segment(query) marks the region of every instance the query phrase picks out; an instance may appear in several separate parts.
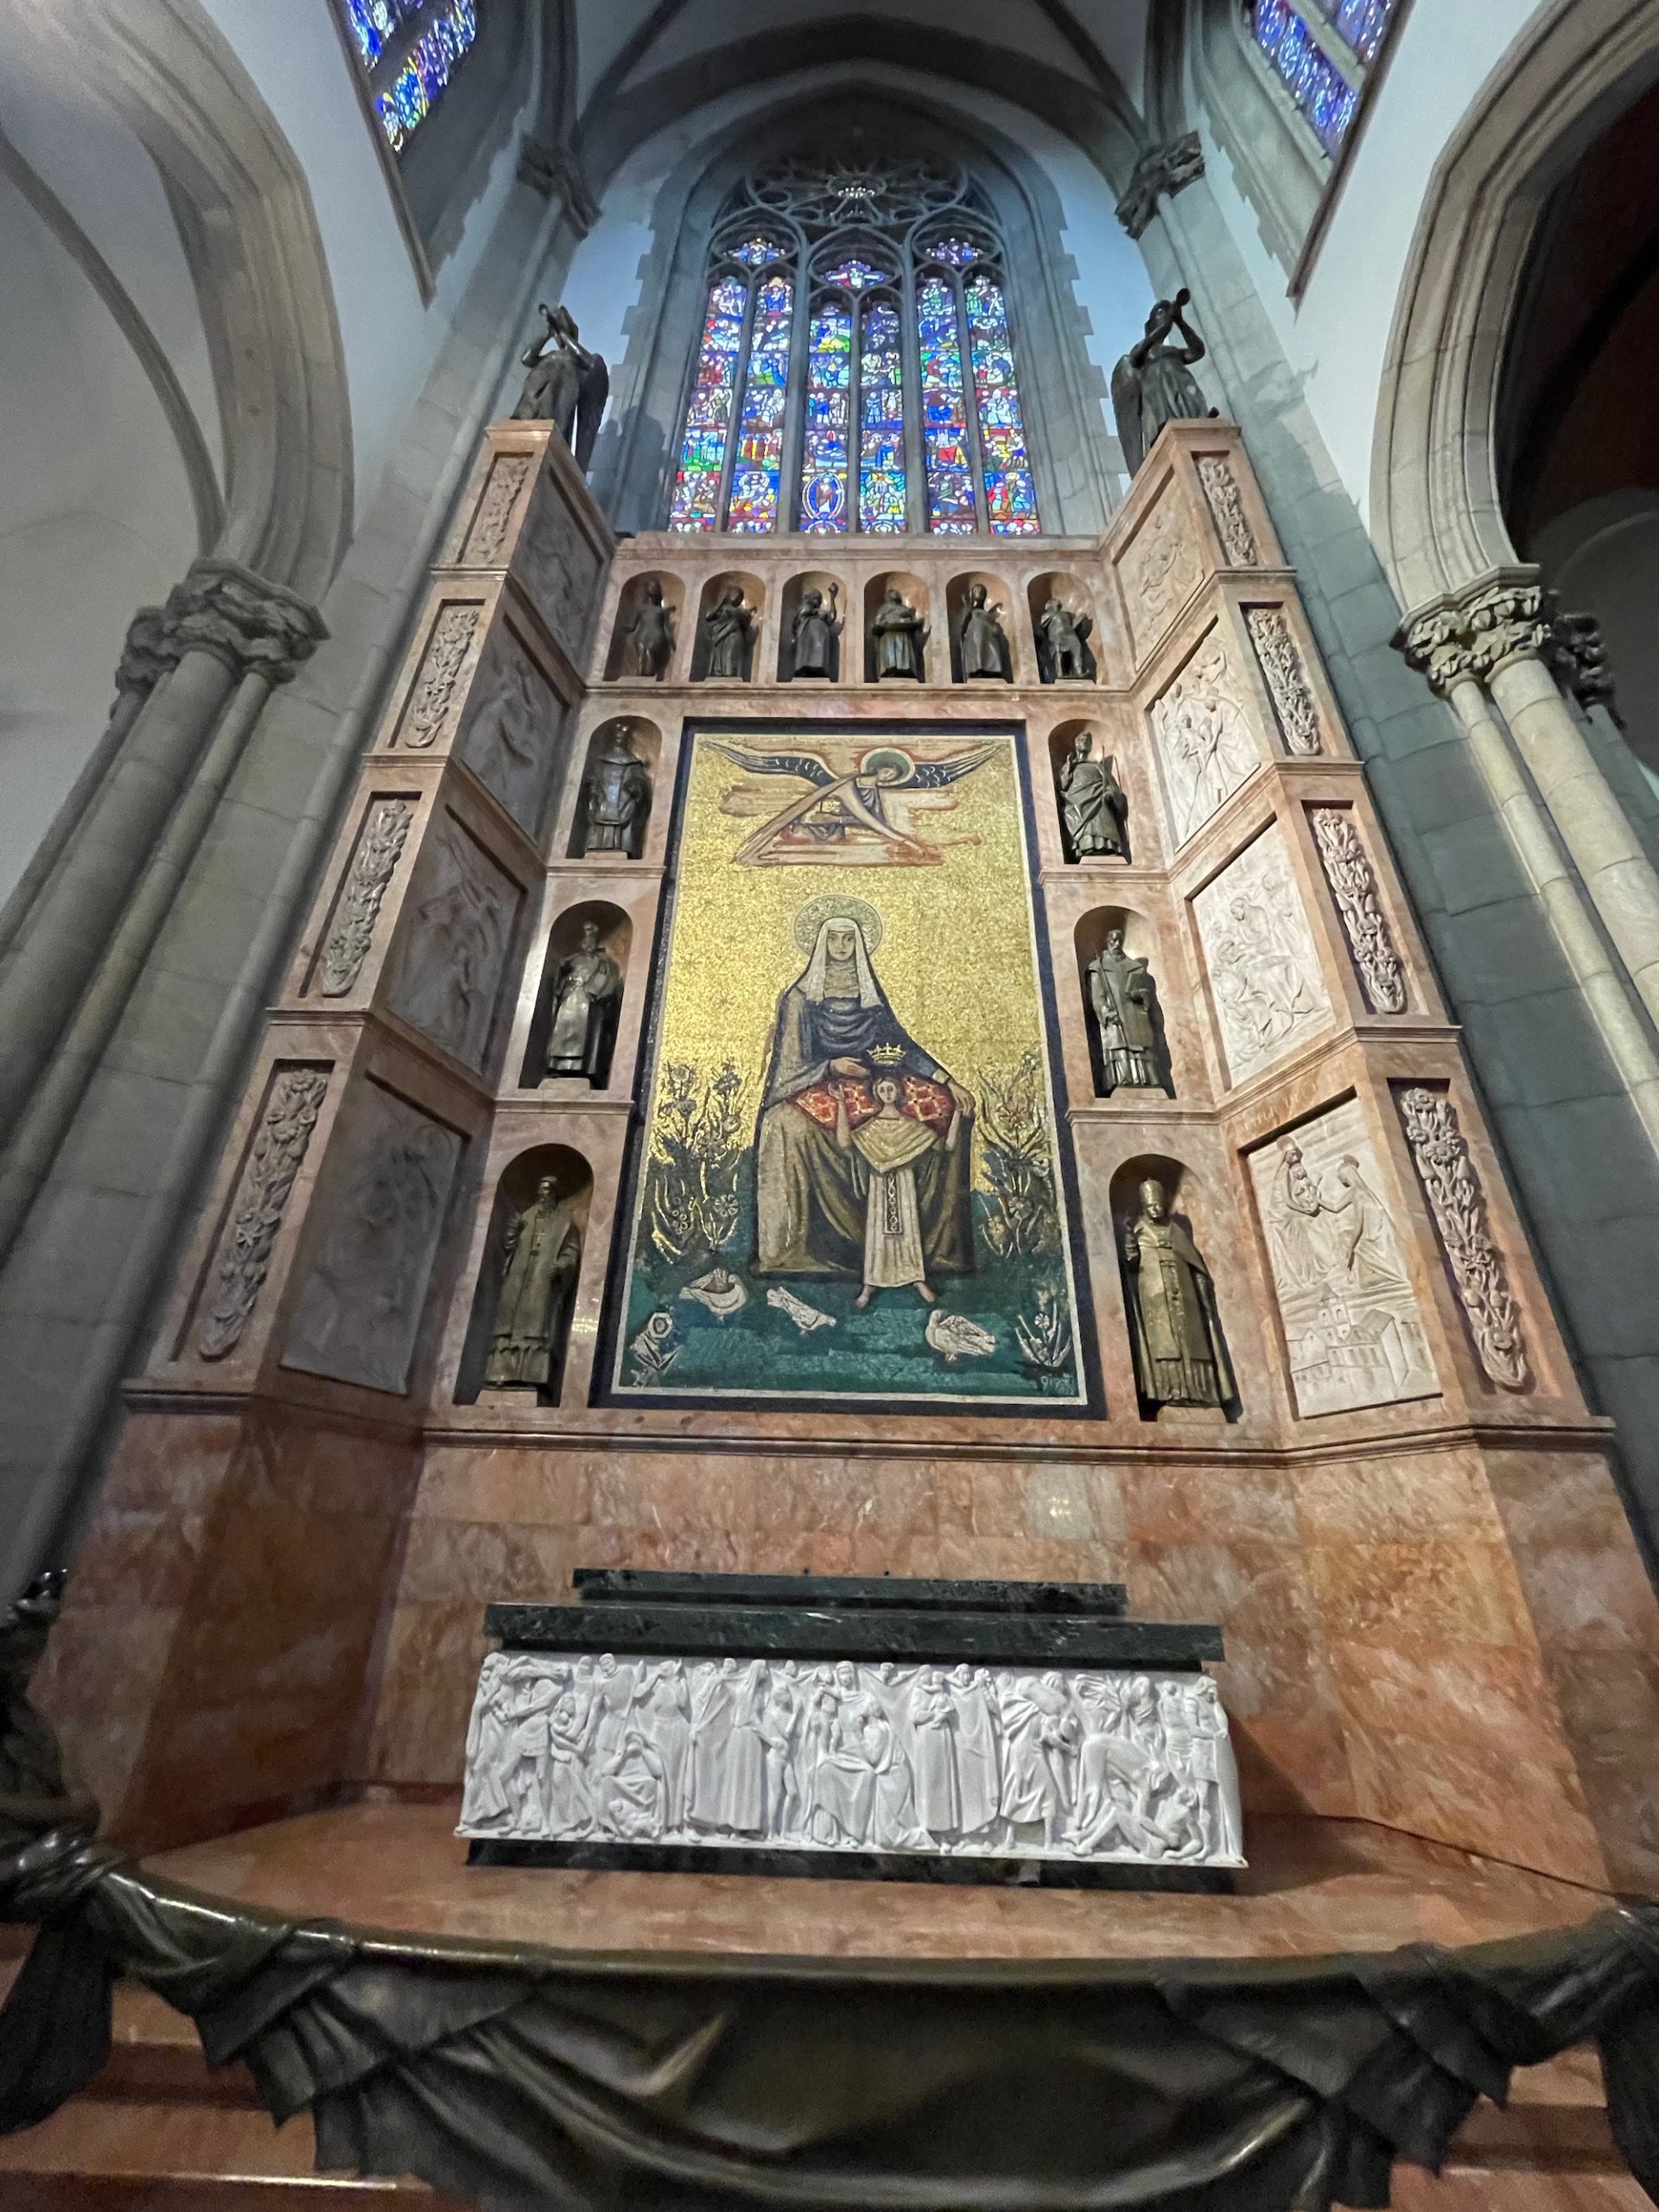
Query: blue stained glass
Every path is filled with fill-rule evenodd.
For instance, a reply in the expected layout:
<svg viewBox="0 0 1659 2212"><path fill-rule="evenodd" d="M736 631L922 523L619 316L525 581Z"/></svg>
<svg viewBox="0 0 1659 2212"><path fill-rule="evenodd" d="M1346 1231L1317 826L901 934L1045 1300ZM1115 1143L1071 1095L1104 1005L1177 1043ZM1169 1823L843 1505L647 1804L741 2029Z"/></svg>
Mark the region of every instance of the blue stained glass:
<svg viewBox="0 0 1659 2212"><path fill-rule="evenodd" d="M670 529L680 532L712 531L718 528L721 482L735 396L737 356L741 345L747 298L746 284L734 276L718 280L710 287L696 385L687 413L669 523Z"/></svg>
<svg viewBox="0 0 1659 2212"><path fill-rule="evenodd" d="M1396 11L1397 0L1318 0L1322 14L1332 22L1359 58L1368 65L1375 60L1389 23Z"/></svg>
<svg viewBox="0 0 1659 2212"><path fill-rule="evenodd" d="M1255 0L1254 29L1256 41L1311 124L1326 152L1333 156L1344 143L1357 108L1358 95L1318 44L1287 0Z"/></svg>
<svg viewBox="0 0 1659 2212"><path fill-rule="evenodd" d="M394 152L400 152L435 105L477 37L477 0L454 0L417 39L389 87L375 99L377 112ZM398 0L392 0L402 14L413 13Z"/></svg>
<svg viewBox="0 0 1659 2212"><path fill-rule="evenodd" d="M923 433L930 529L937 534L972 534L978 523L967 443L966 404L958 309L953 288L939 276L927 276L918 288L918 321L923 395Z"/></svg>
<svg viewBox="0 0 1659 2212"><path fill-rule="evenodd" d="M925 250L928 257L960 269L982 257L982 250L969 240L958 238L950 238L931 245Z"/></svg>
<svg viewBox="0 0 1659 2212"><path fill-rule="evenodd" d="M726 519L728 531L749 534L770 533L777 528L786 393L792 329L794 293L791 281L779 274L766 280L758 296L739 423L739 443Z"/></svg>
<svg viewBox="0 0 1659 2212"><path fill-rule="evenodd" d="M731 249L730 257L753 268L783 257L785 250L770 238L757 236Z"/></svg>
<svg viewBox="0 0 1659 2212"><path fill-rule="evenodd" d="M1029 535L1039 532L1034 481L1029 465L1002 288L988 275L979 274L969 283L964 296L969 330L970 353L978 413L987 511L992 531L1004 535Z"/></svg>
<svg viewBox="0 0 1659 2212"><path fill-rule="evenodd" d="M848 526L847 497L849 449L852 321L847 309L830 303L815 312L810 327L799 524L804 533L842 532Z"/></svg>
<svg viewBox="0 0 1659 2212"><path fill-rule="evenodd" d="M387 44L395 37L399 26L417 16L425 0L345 0L347 22L364 66L372 67L379 59Z"/></svg>
<svg viewBox="0 0 1659 2212"><path fill-rule="evenodd" d="M859 527L865 531L881 533L902 532L906 525L906 480L904 449L904 410L901 329L898 310L882 302L867 307L861 328Z"/></svg>
<svg viewBox="0 0 1659 2212"><path fill-rule="evenodd" d="M842 262L826 274L822 281L829 284L840 285L856 292L875 283L889 283L893 281L892 272L880 270L866 260L855 256Z"/></svg>

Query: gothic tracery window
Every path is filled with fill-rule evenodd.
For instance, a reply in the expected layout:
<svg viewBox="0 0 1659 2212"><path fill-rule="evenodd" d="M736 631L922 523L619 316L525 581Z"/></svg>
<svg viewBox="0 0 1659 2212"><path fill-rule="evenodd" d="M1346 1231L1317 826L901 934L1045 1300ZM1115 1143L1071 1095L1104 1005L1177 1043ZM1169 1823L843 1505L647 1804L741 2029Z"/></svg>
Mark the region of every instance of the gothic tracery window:
<svg viewBox="0 0 1659 2212"><path fill-rule="evenodd" d="M982 194L958 171L939 162L788 163L751 178L733 194L715 229L668 524L682 531L1035 534L1041 528L1016 372L1000 233Z"/></svg>
<svg viewBox="0 0 1659 2212"><path fill-rule="evenodd" d="M393 152L400 154L436 105L477 40L479 0L343 0L344 15L352 43L366 75L374 111Z"/></svg>
<svg viewBox="0 0 1659 2212"><path fill-rule="evenodd" d="M1368 70L1376 62L1399 0L1244 0L1254 40L1317 137L1326 155L1334 157L1345 143L1359 107Z"/></svg>

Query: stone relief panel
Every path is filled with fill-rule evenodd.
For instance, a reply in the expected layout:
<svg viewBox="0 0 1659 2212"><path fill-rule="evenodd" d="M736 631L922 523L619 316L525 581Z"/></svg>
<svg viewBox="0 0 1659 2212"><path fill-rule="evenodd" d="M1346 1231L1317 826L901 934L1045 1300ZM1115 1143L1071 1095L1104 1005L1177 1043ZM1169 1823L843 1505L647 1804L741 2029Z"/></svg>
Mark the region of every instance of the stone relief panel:
<svg viewBox="0 0 1659 2212"><path fill-rule="evenodd" d="M398 795L375 798L366 810L341 889L318 969L318 985L324 997L344 997L355 988L368 953L387 890L405 848L418 803L412 796Z"/></svg>
<svg viewBox="0 0 1659 2212"><path fill-rule="evenodd" d="M257 1128L245 1162L216 1258L197 1347L203 1360L214 1361L227 1357L242 1340L267 1278L273 1248L292 1190L305 1159L327 1088L330 1071L324 1067L288 1067L275 1071Z"/></svg>
<svg viewBox="0 0 1659 2212"><path fill-rule="evenodd" d="M1442 1091L1414 1086L1400 1095L1399 1103L1408 1141L1428 1201L1482 1366L1491 1380L1505 1389L1528 1389L1533 1380L1523 1342L1519 1315L1507 1281L1503 1260L1491 1234L1484 1191L1452 1104Z"/></svg>
<svg viewBox="0 0 1659 2212"><path fill-rule="evenodd" d="M474 1068L482 1069L522 890L452 812L444 814L426 841L410 899L411 910L387 1002L392 1011L443 1048Z"/></svg>
<svg viewBox="0 0 1659 2212"><path fill-rule="evenodd" d="M398 1395L405 1391L442 1230L461 1148L461 1136L378 1083L365 1084L339 1160L318 1249L301 1287L283 1362L286 1367Z"/></svg>
<svg viewBox="0 0 1659 2212"><path fill-rule="evenodd" d="M1255 607L1248 611L1248 627L1273 705L1275 719L1287 752L1300 757L1319 756L1323 751L1318 709L1300 652L1284 611L1278 607Z"/></svg>
<svg viewBox="0 0 1659 2212"><path fill-rule="evenodd" d="M461 550L461 565L488 568L499 564L505 550L515 505L534 468L534 458L527 454L498 454L493 462L480 501Z"/></svg>
<svg viewBox="0 0 1659 2212"><path fill-rule="evenodd" d="M1211 1681L1204 1675L782 1660L652 1658L496 1652L485 1660L469 1728L461 1834L511 1840L754 1847L1208 1866L1243 1864L1236 1773L1226 1719Z"/></svg>
<svg viewBox="0 0 1659 2212"><path fill-rule="evenodd" d="M1261 555L1257 541L1247 515L1237 480L1227 460L1217 455L1204 455L1198 460L1198 477L1230 567L1255 567L1260 565Z"/></svg>
<svg viewBox="0 0 1659 2212"><path fill-rule="evenodd" d="M580 528L556 491L544 484L542 495L535 501L513 558L513 567L547 626L573 665L582 665L588 652L589 616L597 594L603 564L601 556Z"/></svg>
<svg viewBox="0 0 1659 2212"><path fill-rule="evenodd" d="M1278 823L1274 823L1198 895L1193 906L1231 1081L1236 1084L1268 1067L1334 1024L1335 1016L1306 911Z"/></svg>
<svg viewBox="0 0 1659 2212"><path fill-rule="evenodd" d="M1321 861L1367 1002L1374 1012L1394 1014L1405 1013L1408 1002L1405 969L1381 906L1376 880L1350 807L1333 804L1309 805L1307 814Z"/></svg>
<svg viewBox="0 0 1659 2212"><path fill-rule="evenodd" d="M440 737L458 696L463 667L479 630L484 610L478 603L454 602L442 607L433 626L395 741L404 747L419 751L431 747Z"/></svg>
<svg viewBox="0 0 1659 2212"><path fill-rule="evenodd" d="M1296 1411L1306 1417L1436 1395L1439 1386L1418 1300L1407 1268L1401 1236L1382 1195L1383 1180L1361 1104L1351 1099L1249 1156L1249 1166L1287 1347Z"/></svg>
<svg viewBox="0 0 1659 2212"><path fill-rule="evenodd" d="M1178 848L1195 835L1260 765L1262 754L1248 702L1249 690L1221 631L1211 630L1152 710L1163 791L1173 842Z"/></svg>
<svg viewBox="0 0 1659 2212"><path fill-rule="evenodd" d="M499 632L489 647L467 705L456 753L518 821L533 833L538 826L542 798L561 720L562 708L548 683L520 644L507 632Z"/></svg>
<svg viewBox="0 0 1659 2212"><path fill-rule="evenodd" d="M1123 553L1117 565L1136 654L1142 654L1154 644L1203 580L1205 567L1186 507L1178 491L1168 490Z"/></svg>

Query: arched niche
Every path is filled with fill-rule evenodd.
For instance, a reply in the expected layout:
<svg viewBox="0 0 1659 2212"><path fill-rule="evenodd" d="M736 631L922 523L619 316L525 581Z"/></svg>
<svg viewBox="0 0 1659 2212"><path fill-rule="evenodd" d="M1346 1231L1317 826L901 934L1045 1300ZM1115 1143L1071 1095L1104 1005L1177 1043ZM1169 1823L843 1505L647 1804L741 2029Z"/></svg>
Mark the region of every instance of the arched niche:
<svg viewBox="0 0 1659 2212"><path fill-rule="evenodd" d="M690 672L692 681L753 681L766 605L766 588L760 578L752 573L734 569L722 572L705 583L700 597ZM713 645L706 626L711 616L731 590L740 590L753 618L740 676L711 676L710 670Z"/></svg>
<svg viewBox="0 0 1659 2212"><path fill-rule="evenodd" d="M812 569L792 575L785 585L781 596L778 671L779 682L800 680L810 683L840 680L844 664L845 636L839 637L830 645L829 678L812 674L798 678L795 668L794 626L807 594L814 590L820 594L824 609L842 623L856 619L856 610L844 579L826 569Z"/></svg>
<svg viewBox="0 0 1659 2212"><path fill-rule="evenodd" d="M1109 749L1102 727L1092 719L1079 717L1063 720L1051 730L1047 741L1052 791L1066 864L1074 866L1086 861L1091 865L1128 865L1134 851L1134 795L1124 780L1124 763ZM1129 802L1128 809L1117 819L1123 849L1122 854L1081 854L1077 850L1067 823L1065 802L1061 779L1079 736L1090 735L1093 758L1112 761L1116 779Z"/></svg>
<svg viewBox="0 0 1659 2212"><path fill-rule="evenodd" d="M486 1389L512 1388L530 1403L557 1404L581 1263L571 1275L563 1300L563 1316L545 1382L505 1386L492 1380L488 1370L509 1263L509 1232L512 1224L536 1203L543 1179L551 1179L553 1201L569 1203L576 1232L585 1244L594 1181L590 1165L581 1153L568 1146L550 1143L524 1151L506 1166L498 1181L457 1376L454 1401L463 1405L475 1402Z"/></svg>
<svg viewBox="0 0 1659 2212"><path fill-rule="evenodd" d="M606 680L665 681L682 641L685 593L683 579L668 570L644 572L627 580L620 596L605 670ZM663 605L671 612L677 643L658 676L654 677L639 669L636 648L636 626L652 588L660 589Z"/></svg>
<svg viewBox="0 0 1659 2212"><path fill-rule="evenodd" d="M1099 1027L1093 1007L1090 971L1114 930L1123 931L1123 950L1132 959L1147 961L1153 992L1149 1011L1161 1082L1156 1087L1172 1097L1175 1095L1163 1009L1163 977L1160 974L1157 933L1147 918L1135 909L1113 904L1091 909L1078 918L1073 933L1078 988L1089 1042L1090 1065L1096 1095L1103 1097L1135 1086L1109 1084ZM1142 1096L1154 1086L1139 1086Z"/></svg>
<svg viewBox="0 0 1659 2212"><path fill-rule="evenodd" d="M1018 598L1003 578L986 570L973 570L950 577L945 589L946 619L951 681L960 683L968 680L988 686L999 679L985 677L968 679L964 677L962 627L971 588L977 584L986 589L988 610L995 611L1007 642L1005 669L1000 680L1007 683L1014 681L1019 654L1018 626Z"/></svg>
<svg viewBox="0 0 1659 2212"><path fill-rule="evenodd" d="M632 751L647 769L654 805L663 741L658 725L638 715L609 717L593 730L582 756L581 775L575 797L566 857L601 860L628 860L629 855L590 848L588 838L588 810L586 794L596 766L613 736L624 734Z"/></svg>
<svg viewBox="0 0 1659 2212"><path fill-rule="evenodd" d="M1213 1198L1198 1176L1173 1157L1148 1152L1124 1160L1114 1173L1109 1188L1111 1225L1123 1282L1126 1316L1130 1326L1132 1353L1135 1330L1136 1294L1126 1254L1126 1234L1141 1211L1142 1185L1153 1179L1163 1187L1170 1218L1186 1234L1206 1271L1212 1271L1217 1255L1210 1241L1220 1235ZM1222 1353L1230 1371L1232 1365L1228 1343L1228 1315L1221 1309L1221 1293L1215 1293ZM1218 1409L1230 1421L1237 1420L1243 1408L1234 1389ZM1159 1419L1160 1407L1139 1391L1141 1417L1147 1421ZM1138 1392L1141 1367L1135 1362Z"/></svg>
<svg viewBox="0 0 1659 2212"><path fill-rule="evenodd" d="M1097 651L1100 635L1097 604L1093 589L1072 571L1046 571L1030 579L1025 589L1032 646L1041 683L1092 686L1097 679ZM1090 633L1083 644L1083 676L1066 677L1058 675L1050 644L1041 626L1045 609L1051 600L1057 601L1081 621L1087 620Z"/></svg>
<svg viewBox="0 0 1659 2212"><path fill-rule="evenodd" d="M874 644L872 636L872 624L889 590L897 590L906 602L918 611L929 633L922 653L923 682L931 680L933 671L941 664L938 657L945 648L938 634L932 591L923 577L910 572L893 571L870 577L864 588L863 653L866 682L876 682ZM900 688L906 679L894 677L885 680Z"/></svg>
<svg viewBox="0 0 1659 2212"><path fill-rule="evenodd" d="M617 1028L627 990L633 924L624 910L607 901L593 899L575 904L558 914L549 934L542 975L520 1077L520 1088L535 1089L545 1083L574 1079L550 1073L547 1064L557 984L563 963L584 947L584 931L590 924L597 932L598 947L613 961L622 977L608 1020L608 1033L601 1058L588 1080L592 1088L602 1090L607 1084Z"/></svg>

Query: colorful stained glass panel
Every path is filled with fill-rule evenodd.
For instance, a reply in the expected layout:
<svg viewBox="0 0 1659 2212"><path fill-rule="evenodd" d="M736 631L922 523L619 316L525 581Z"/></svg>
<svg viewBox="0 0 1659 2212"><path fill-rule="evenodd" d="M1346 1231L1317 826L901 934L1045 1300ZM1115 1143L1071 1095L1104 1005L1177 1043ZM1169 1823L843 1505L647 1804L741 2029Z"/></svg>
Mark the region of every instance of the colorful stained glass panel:
<svg viewBox="0 0 1659 2212"><path fill-rule="evenodd" d="M981 273L969 282L964 296L969 321L971 363L979 420L982 461L988 514L992 531L1006 535L1029 535L1039 532L1034 482L1029 463L1002 288L988 276Z"/></svg>
<svg viewBox="0 0 1659 2212"><path fill-rule="evenodd" d="M880 301L866 307L860 334L860 421L859 529L870 533L903 532L906 526L906 478L905 455L903 363L900 320L897 308Z"/></svg>
<svg viewBox="0 0 1659 2212"><path fill-rule="evenodd" d="M792 330L794 293L791 280L779 274L762 284L757 300L740 414L738 446L725 524L731 531L750 534L768 533L777 529L785 418Z"/></svg>
<svg viewBox="0 0 1659 2212"><path fill-rule="evenodd" d="M849 527L848 486L851 389L852 318L846 309L832 303L820 306L812 316L809 335L799 524L804 533L843 532Z"/></svg>
<svg viewBox="0 0 1659 2212"><path fill-rule="evenodd" d="M982 249L968 240L954 237L935 242L925 249L927 257L959 268L965 267L982 257Z"/></svg>
<svg viewBox="0 0 1659 2212"><path fill-rule="evenodd" d="M968 435L959 312L953 287L941 276L928 276L918 285L917 299L923 407L923 436L930 530L938 534L972 534L976 528L977 518Z"/></svg>
<svg viewBox="0 0 1659 2212"><path fill-rule="evenodd" d="M688 408L669 522L669 529L678 531L713 531L719 527L721 484L735 397L738 364L747 304L747 287L734 276L718 280L710 289L695 386Z"/></svg>
<svg viewBox="0 0 1659 2212"><path fill-rule="evenodd" d="M1375 61L1389 24L1396 11L1397 0L1319 0L1321 13L1332 22L1359 58L1368 65Z"/></svg>
<svg viewBox="0 0 1659 2212"><path fill-rule="evenodd" d="M1358 94L1319 45L1287 0L1255 0L1254 29L1256 41L1312 125L1325 151L1333 156L1344 143L1357 108Z"/></svg>
<svg viewBox="0 0 1659 2212"><path fill-rule="evenodd" d="M875 283L893 282L892 272L881 270L865 259L855 257L842 261L827 273L822 281L829 284L840 285L856 292Z"/></svg>
<svg viewBox="0 0 1659 2212"><path fill-rule="evenodd" d="M477 0L454 0L418 38L388 88L375 99L377 112L394 152L400 152L442 95L460 64L477 38Z"/></svg>
<svg viewBox="0 0 1659 2212"><path fill-rule="evenodd" d="M772 239L763 236L756 236L730 249L730 257L752 267L758 267L783 257L785 250Z"/></svg>

